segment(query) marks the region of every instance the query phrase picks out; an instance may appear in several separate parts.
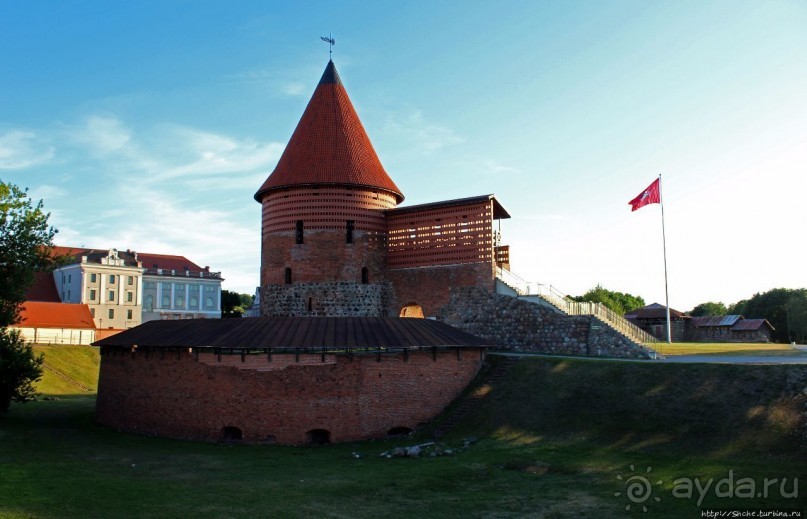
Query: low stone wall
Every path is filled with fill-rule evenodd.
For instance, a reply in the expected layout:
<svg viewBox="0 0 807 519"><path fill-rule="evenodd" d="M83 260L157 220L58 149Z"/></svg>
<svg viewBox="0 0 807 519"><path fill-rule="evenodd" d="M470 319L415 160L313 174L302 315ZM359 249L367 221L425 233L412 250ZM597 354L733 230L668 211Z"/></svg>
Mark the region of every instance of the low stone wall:
<svg viewBox="0 0 807 519"><path fill-rule="evenodd" d="M449 324L490 340L496 348L505 350L589 356L606 356L636 358L649 358L649 352L614 330L604 322L594 316L570 316L556 312L543 306L475 287L452 288L450 302L444 308L440 318Z"/></svg>
<svg viewBox="0 0 807 519"><path fill-rule="evenodd" d="M386 306L389 290L387 284L365 284L343 281L316 283L297 283L285 285L267 285L262 288L262 298L261 313L265 316L319 316L338 317L351 316L366 317L386 315Z"/></svg>

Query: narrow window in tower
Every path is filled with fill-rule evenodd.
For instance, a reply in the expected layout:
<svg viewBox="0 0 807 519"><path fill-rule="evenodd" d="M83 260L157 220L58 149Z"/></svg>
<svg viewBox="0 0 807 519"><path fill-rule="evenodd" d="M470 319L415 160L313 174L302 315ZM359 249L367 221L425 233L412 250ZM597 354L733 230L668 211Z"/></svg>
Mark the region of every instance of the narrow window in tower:
<svg viewBox="0 0 807 519"><path fill-rule="evenodd" d="M362 284L368 284L369 282L369 271L367 267L363 267L361 273L361 280Z"/></svg>
<svg viewBox="0 0 807 519"><path fill-rule="evenodd" d="M302 244L304 243L303 220L297 220L296 223L296 244Z"/></svg>
<svg viewBox="0 0 807 519"><path fill-rule="evenodd" d="M346 243L350 244L353 243L353 239L354 221L352 220L347 220L346 223Z"/></svg>
<svg viewBox="0 0 807 519"><path fill-rule="evenodd" d="M308 298L307 311L310 312L312 311L313 301L311 297Z"/></svg>
<svg viewBox="0 0 807 519"><path fill-rule="evenodd" d="M285 284L291 284L292 282L292 270L290 267L286 267L284 273L284 280Z"/></svg>

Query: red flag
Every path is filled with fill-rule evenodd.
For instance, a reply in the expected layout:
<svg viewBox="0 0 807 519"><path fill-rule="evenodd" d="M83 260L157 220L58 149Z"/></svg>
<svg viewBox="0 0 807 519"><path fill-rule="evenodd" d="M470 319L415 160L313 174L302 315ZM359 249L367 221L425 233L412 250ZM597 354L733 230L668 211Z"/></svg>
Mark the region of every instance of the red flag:
<svg viewBox="0 0 807 519"><path fill-rule="evenodd" d="M646 205L654 203L661 203L660 192L660 179L657 179L652 183L640 194L628 203L632 206L632 212Z"/></svg>

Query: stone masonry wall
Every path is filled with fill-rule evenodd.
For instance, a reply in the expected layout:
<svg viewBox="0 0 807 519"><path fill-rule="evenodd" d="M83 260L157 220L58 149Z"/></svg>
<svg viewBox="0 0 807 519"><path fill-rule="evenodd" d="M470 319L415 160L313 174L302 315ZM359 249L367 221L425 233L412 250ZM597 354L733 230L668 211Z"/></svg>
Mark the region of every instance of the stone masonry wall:
<svg viewBox="0 0 807 519"><path fill-rule="evenodd" d="M345 316L374 317L386 315L386 304L389 287L385 284L365 284L344 281L309 283L297 283L286 285L267 285L262 288L262 316L317 316L340 317Z"/></svg>
<svg viewBox="0 0 807 519"><path fill-rule="evenodd" d="M555 354L648 358L648 351L619 334L598 318L591 316L570 316L556 312L543 306L475 287L459 287L451 290L451 299L440 316L446 323L490 340L497 349Z"/></svg>

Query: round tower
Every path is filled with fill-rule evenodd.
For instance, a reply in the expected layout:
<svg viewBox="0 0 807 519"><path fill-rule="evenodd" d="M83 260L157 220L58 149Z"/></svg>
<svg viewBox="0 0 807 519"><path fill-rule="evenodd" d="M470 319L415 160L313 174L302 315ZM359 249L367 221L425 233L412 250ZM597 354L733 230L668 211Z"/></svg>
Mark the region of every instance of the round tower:
<svg viewBox="0 0 807 519"><path fill-rule="evenodd" d="M384 315L386 246L386 222L383 211L394 207L404 199L400 190L386 173L355 111L333 63L329 61L320 81L276 167L254 196L262 205L261 306L263 315Z"/></svg>

